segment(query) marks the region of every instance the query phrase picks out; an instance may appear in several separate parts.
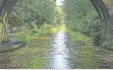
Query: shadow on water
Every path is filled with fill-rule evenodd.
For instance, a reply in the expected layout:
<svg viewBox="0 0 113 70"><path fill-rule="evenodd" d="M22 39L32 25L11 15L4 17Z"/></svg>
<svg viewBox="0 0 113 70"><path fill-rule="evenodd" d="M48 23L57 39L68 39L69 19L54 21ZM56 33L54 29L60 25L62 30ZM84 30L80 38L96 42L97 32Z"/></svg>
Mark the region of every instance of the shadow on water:
<svg viewBox="0 0 113 70"><path fill-rule="evenodd" d="M84 36L85 38L84 34L80 33L79 34L78 39L81 38L81 41L80 41L76 43L76 41L72 41L72 39L69 39L71 38L67 36L67 33L61 30L61 31L58 32L54 35L53 36L51 40L51 47L52 47L54 51L52 52L51 53L51 58L49 64L50 62L50 68L55 69L66 69L73 68L71 69L80 68L86 69L91 68L91 69L100 68L112 68L112 66L111 62L113 62L111 59L108 59L113 57L109 56L105 56L107 55L111 55L112 53L113 52L106 51L102 49L95 47L94 46L90 44L92 42L89 42L89 44L85 44L85 42L83 42L84 40ZM87 40L91 41L90 40L90 39L85 40L88 42ZM87 36L86 38L88 38ZM75 39L77 39L76 37ZM83 37L83 40L82 39ZM80 44L77 44L78 43Z"/></svg>
<svg viewBox="0 0 113 70"><path fill-rule="evenodd" d="M91 44L89 45L83 44L86 42L80 42L86 40L87 37L85 37L81 34L79 33L75 33L74 36L69 35L65 32L61 30L51 36L49 40L31 40L26 43L25 47L11 52L3 53L0 54L0 68L30 68L37 69L35 68L42 69L70 69L68 68L74 69L78 68L87 69L92 68L90 69L99 68L113 68L113 52L103 50L93 46ZM77 43L76 39L80 39L79 40ZM88 41L87 41L87 43L92 43ZM88 38L87 40L89 40ZM70 38L71 37L73 38ZM79 43L81 44L78 44Z"/></svg>
<svg viewBox="0 0 113 70"><path fill-rule="evenodd" d="M3 68L8 68L8 67L10 63L9 55L6 53L1 53L0 56L0 66L1 70Z"/></svg>

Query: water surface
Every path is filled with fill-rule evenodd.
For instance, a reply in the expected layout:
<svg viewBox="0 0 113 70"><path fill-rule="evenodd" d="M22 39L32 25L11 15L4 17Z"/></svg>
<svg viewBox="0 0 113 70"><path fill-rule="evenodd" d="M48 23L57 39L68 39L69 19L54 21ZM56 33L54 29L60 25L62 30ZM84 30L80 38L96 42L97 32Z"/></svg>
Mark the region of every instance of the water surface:
<svg viewBox="0 0 113 70"><path fill-rule="evenodd" d="M48 40L33 40L29 41L25 47L14 51L13 52L3 53L0 54L0 68L30 68L47 69L67 69L86 68L84 69L90 68L94 69L95 68L113 68L113 54L112 52L89 45L83 45L84 42L77 44L80 43L75 41L71 39L70 40L70 35L69 35L65 32L61 30L54 34L49 36L51 38ZM75 39L78 37L74 38L73 36L73 39Z"/></svg>

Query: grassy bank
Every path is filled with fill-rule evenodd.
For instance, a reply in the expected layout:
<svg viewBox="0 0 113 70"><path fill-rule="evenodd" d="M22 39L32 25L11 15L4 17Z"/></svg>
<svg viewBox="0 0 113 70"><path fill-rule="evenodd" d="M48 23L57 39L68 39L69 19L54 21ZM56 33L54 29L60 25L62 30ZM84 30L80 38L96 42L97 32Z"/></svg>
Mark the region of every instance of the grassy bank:
<svg viewBox="0 0 113 70"><path fill-rule="evenodd" d="M60 30L66 31L65 24L60 24L62 25L54 26L51 25L47 26L42 26L42 28L36 29L27 30L26 32L24 31L22 31L18 33L16 33L16 37L18 41L28 41L32 39L48 39L47 36L55 33L59 31Z"/></svg>
<svg viewBox="0 0 113 70"><path fill-rule="evenodd" d="M78 44L86 45L91 46L93 45L93 39L90 37L82 33L77 31L73 31L69 29L67 29L67 32L70 38L71 39Z"/></svg>

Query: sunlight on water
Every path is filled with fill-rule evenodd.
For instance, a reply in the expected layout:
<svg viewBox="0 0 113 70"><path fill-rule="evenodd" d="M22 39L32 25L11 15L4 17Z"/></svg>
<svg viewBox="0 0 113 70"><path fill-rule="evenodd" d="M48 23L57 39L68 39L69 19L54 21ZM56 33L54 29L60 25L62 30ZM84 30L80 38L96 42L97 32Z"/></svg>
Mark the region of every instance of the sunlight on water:
<svg viewBox="0 0 113 70"><path fill-rule="evenodd" d="M54 44L53 43L54 50L55 48L53 59L54 57L53 62L53 68L57 69L62 68L68 68L68 64L67 60L68 54L68 48L66 47L67 45L67 37L64 31L62 30L60 31L55 35Z"/></svg>

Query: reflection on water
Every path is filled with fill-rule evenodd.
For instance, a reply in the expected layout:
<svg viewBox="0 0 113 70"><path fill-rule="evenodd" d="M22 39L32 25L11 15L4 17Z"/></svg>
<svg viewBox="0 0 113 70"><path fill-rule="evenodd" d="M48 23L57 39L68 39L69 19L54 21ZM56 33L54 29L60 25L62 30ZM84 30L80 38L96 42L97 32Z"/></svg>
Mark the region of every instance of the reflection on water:
<svg viewBox="0 0 113 70"><path fill-rule="evenodd" d="M101 50L102 49L98 50L94 47L90 47L85 45L77 45L76 42L74 42L70 40L67 38L67 34L63 31L60 31L58 32L54 35L53 36L51 40L51 44L50 45L52 46L53 50L51 57L53 59L50 59L50 67L47 68L58 69L66 69L73 68L71 69L82 68L92 68L90 69L94 68L92 69L97 68L101 68L103 65L106 65L106 62L101 59L104 57L105 57L107 56L99 53L102 52L102 51L105 52L106 54L108 53L103 50L101 51ZM107 68L109 68L108 66ZM103 63L104 61L104 64Z"/></svg>
<svg viewBox="0 0 113 70"><path fill-rule="evenodd" d="M64 31L58 31L60 32L56 32L58 33L54 35L54 37L52 45L53 49L54 47L54 52L52 52L53 56L51 57L53 58L52 63L52 68L56 68L54 69L61 68L69 68L68 65L67 59L69 55L68 53L67 42L67 37Z"/></svg>
<svg viewBox="0 0 113 70"><path fill-rule="evenodd" d="M93 46L89 46L80 44L76 44L80 42L72 41L74 40L70 39L70 35L69 34L67 38L67 34L63 31L59 31L53 35L52 36L50 40L33 40L29 41L26 45L26 47L16 50L12 52L1 53L0 56L0 68L26 68L46 69L69 69L69 68L73 69L80 68L84 69L105 68L113 68L113 52L109 52L102 49L96 48ZM77 38L72 37L75 39Z"/></svg>

